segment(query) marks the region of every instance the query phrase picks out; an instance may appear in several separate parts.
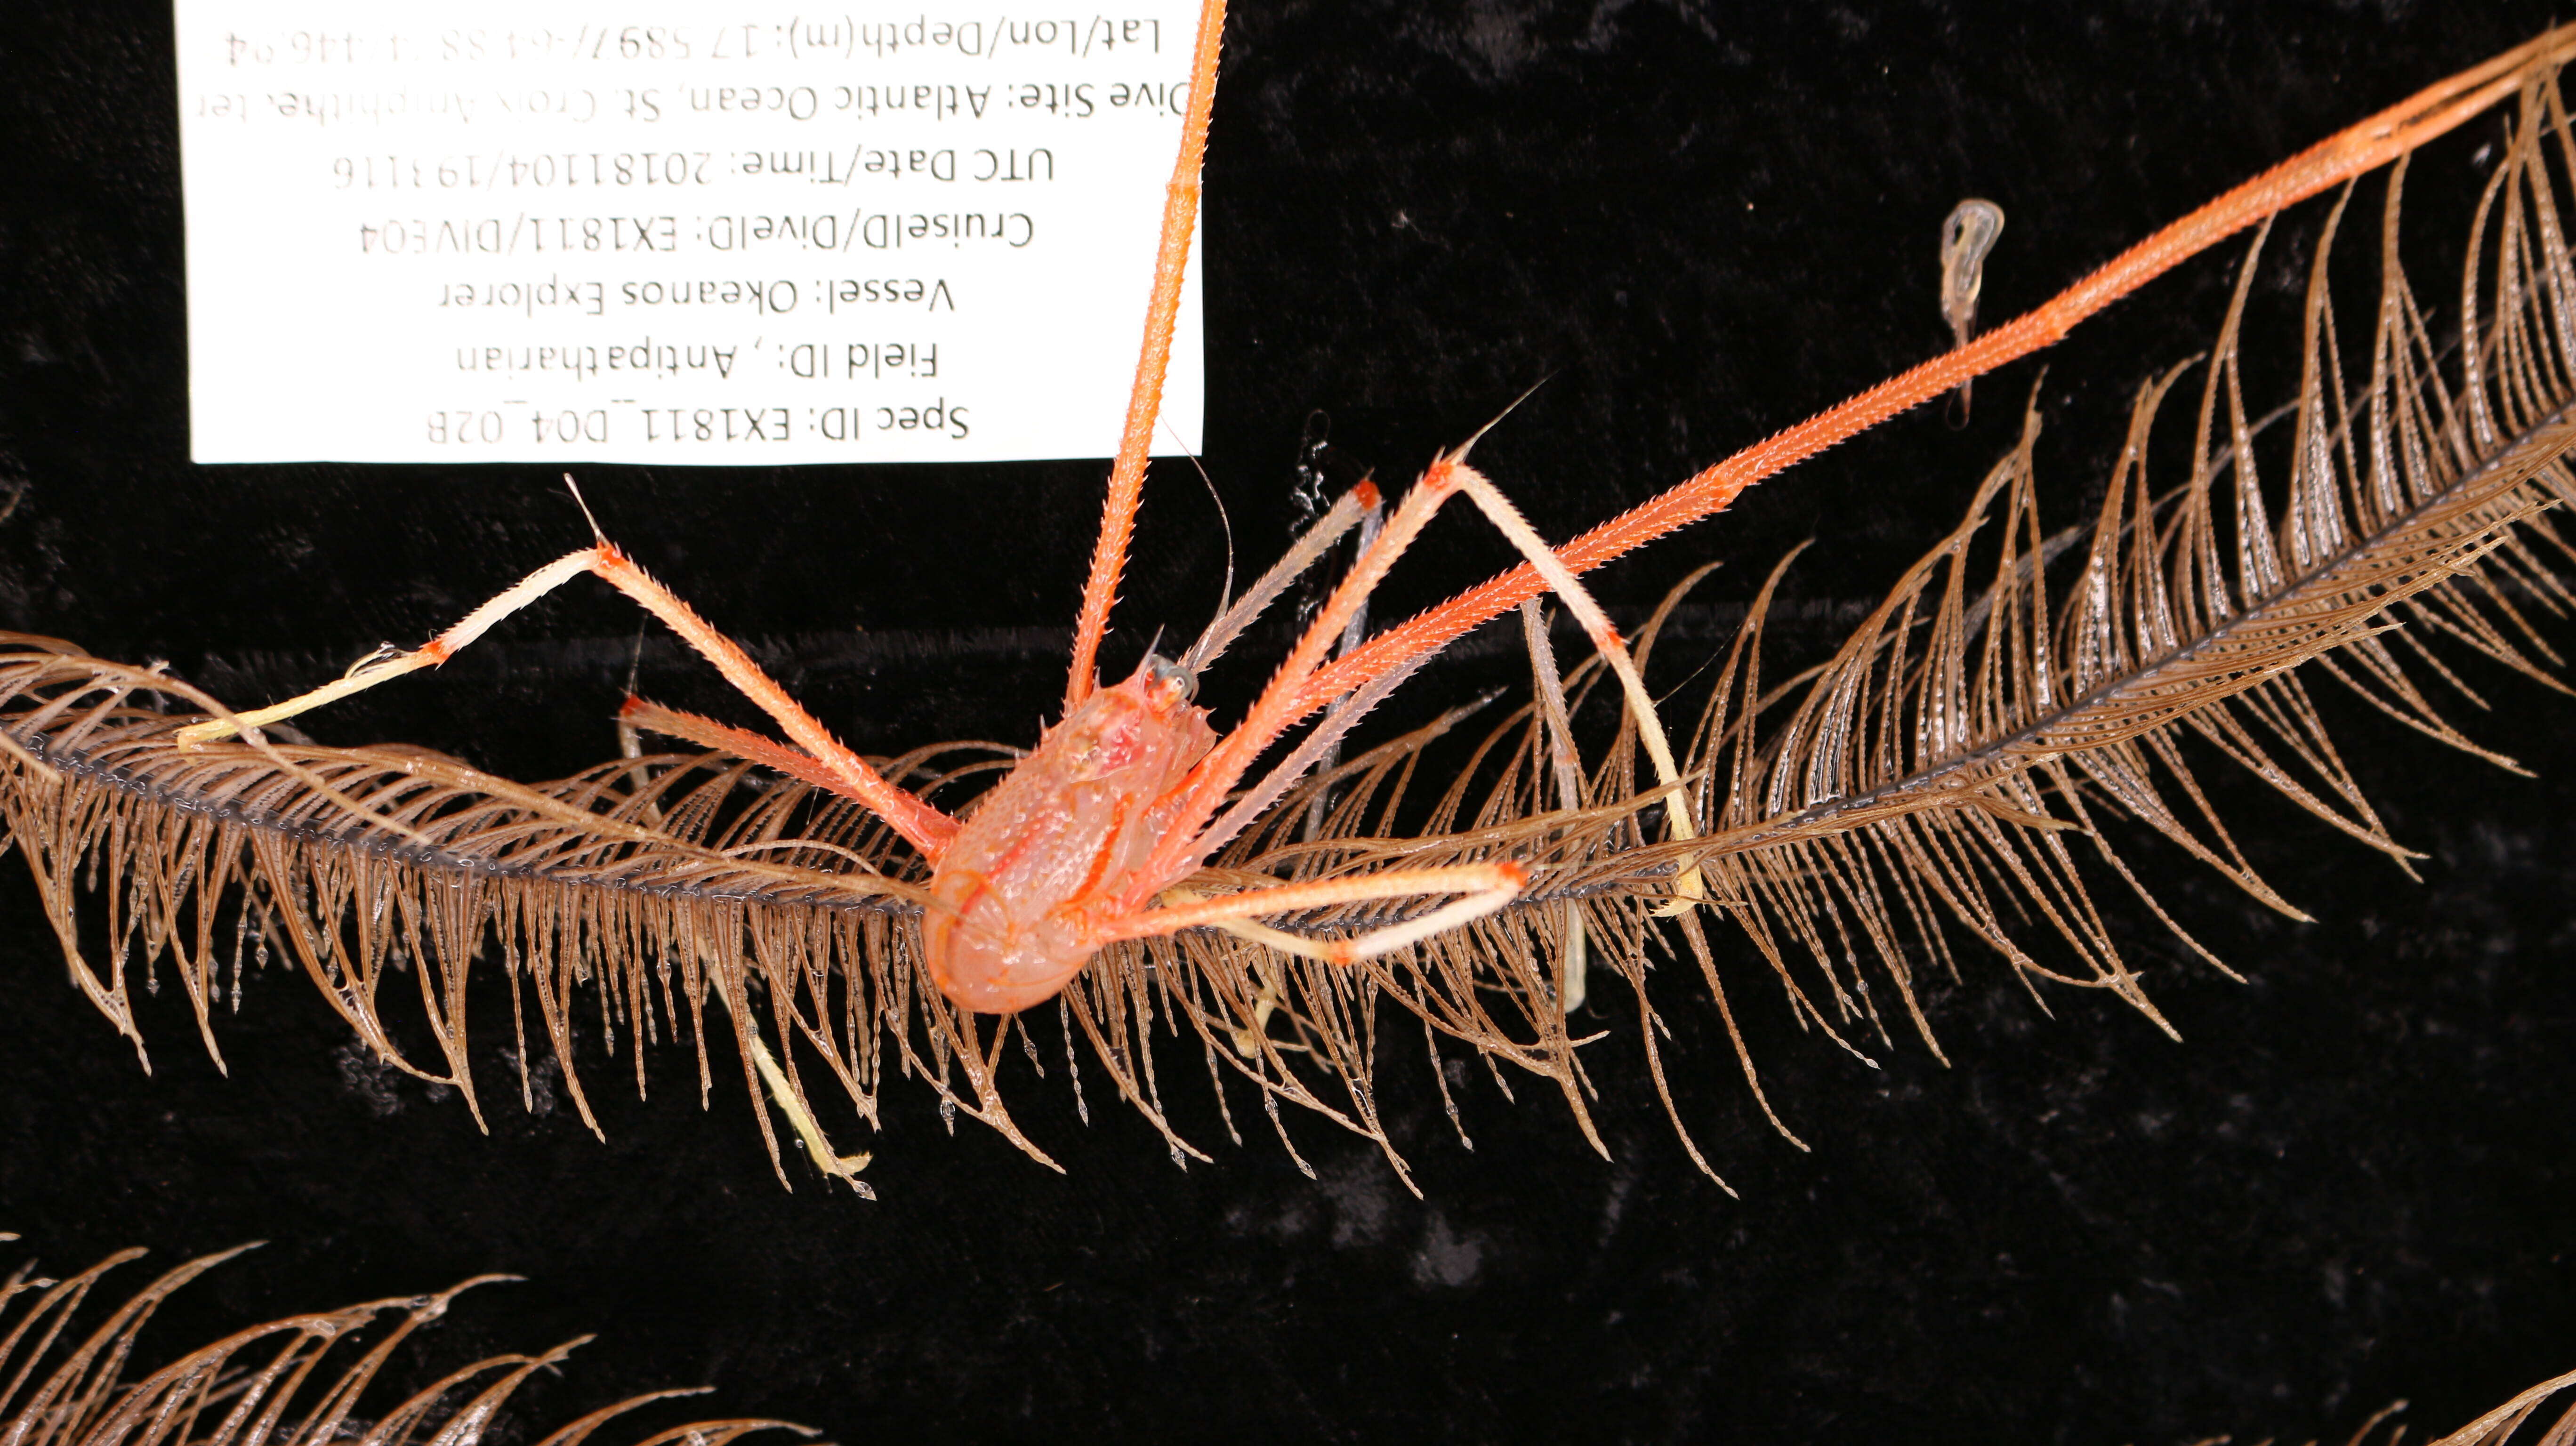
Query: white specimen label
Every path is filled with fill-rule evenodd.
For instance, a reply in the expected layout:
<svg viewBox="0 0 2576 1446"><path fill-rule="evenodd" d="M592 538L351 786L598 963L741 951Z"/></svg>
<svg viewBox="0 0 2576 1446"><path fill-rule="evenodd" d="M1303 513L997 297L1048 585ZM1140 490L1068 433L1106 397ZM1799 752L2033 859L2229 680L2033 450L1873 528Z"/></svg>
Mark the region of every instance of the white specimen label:
<svg viewBox="0 0 2576 1446"><path fill-rule="evenodd" d="M1116 11L1020 14L924 0L791 15L728 5L554 0L176 0L194 457L198 462L608 461L671 464L981 461L1106 456L1115 451L1150 290L1162 207L1189 93L1193 0L1119 0ZM1198 449L1203 391L1197 255L1191 257L1156 450Z"/></svg>

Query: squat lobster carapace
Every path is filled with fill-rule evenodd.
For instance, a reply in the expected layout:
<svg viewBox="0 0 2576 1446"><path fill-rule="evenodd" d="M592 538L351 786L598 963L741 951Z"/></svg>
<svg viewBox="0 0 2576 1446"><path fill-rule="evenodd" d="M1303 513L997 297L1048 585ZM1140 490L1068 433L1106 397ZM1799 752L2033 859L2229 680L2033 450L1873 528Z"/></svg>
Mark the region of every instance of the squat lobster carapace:
<svg viewBox="0 0 2576 1446"><path fill-rule="evenodd" d="M1051 998L1094 953L1099 916L1115 905L1112 890L1132 877L1159 834L1172 826L1177 793L1217 739L1203 712L1189 703L1194 681L1176 665L1150 654L1131 679L1090 696L1000 782L935 863L923 927L925 969L947 997L979 1012L1009 1013Z"/></svg>
<svg viewBox="0 0 2576 1446"><path fill-rule="evenodd" d="M1217 741L1202 712L1188 703L1189 676L1175 665L1150 655L1130 680L1094 693L993 790L935 865L923 925L925 969L949 999L979 1012L1012 1013L1054 997L1105 943L1201 924L1236 928L1249 907L1306 908L1364 898L1457 890L1467 897L1422 921L1349 939L1314 942L1266 929L1258 937L1337 962L1350 962L1500 907L1523 888L1527 873L1511 861L1391 874L1375 880L1275 889L1140 914L1126 900L1157 895L1182 881L1150 868L1154 846L1176 825L1192 768Z"/></svg>

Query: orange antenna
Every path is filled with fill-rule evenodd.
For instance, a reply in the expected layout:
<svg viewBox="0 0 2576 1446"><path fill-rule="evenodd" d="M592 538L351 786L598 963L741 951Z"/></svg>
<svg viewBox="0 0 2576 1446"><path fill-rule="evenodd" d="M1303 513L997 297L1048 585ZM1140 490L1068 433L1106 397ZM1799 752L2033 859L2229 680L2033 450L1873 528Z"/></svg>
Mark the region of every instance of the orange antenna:
<svg viewBox="0 0 2576 1446"><path fill-rule="evenodd" d="M1067 714L1089 697L1097 685L1097 656L1124 566L1168 365L1188 253L1199 209L1201 173L1216 81L1225 7L1223 0L1207 0L1202 10L1195 44L1190 103L1166 201L1157 255L1155 280L1120 446L1112 471L1101 525L1077 621L1065 699Z"/></svg>

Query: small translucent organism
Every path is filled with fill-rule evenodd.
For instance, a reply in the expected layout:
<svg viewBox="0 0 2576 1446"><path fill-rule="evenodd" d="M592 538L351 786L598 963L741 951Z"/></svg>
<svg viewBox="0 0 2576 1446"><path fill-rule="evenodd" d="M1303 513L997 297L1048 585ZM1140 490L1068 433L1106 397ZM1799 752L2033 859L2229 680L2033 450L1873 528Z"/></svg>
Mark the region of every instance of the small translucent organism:
<svg viewBox="0 0 2576 1446"><path fill-rule="evenodd" d="M2002 209L1991 201L1971 197L1956 205L1943 222L1941 248L1941 304L1943 315L1953 333L1955 347L1965 348L1974 337L1984 261L2004 229L2005 218ZM1973 378L1963 379L1953 394L1948 417L1953 428L1965 427L1969 416Z"/></svg>

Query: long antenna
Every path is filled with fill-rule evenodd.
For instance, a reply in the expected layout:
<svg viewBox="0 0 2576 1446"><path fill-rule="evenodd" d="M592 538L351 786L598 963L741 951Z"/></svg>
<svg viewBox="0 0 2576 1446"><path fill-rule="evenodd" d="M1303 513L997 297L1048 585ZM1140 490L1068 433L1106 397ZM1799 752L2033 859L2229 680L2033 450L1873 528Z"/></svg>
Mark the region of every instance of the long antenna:
<svg viewBox="0 0 2576 1446"><path fill-rule="evenodd" d="M593 533L595 541L604 547L610 545L581 492L575 479L570 472L565 472L563 479L574 500L582 512Z"/></svg>

